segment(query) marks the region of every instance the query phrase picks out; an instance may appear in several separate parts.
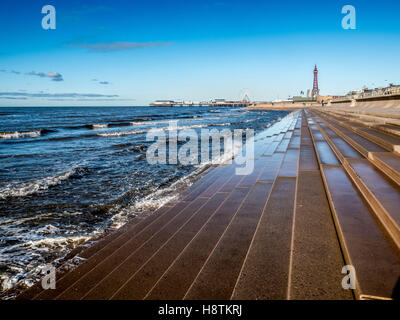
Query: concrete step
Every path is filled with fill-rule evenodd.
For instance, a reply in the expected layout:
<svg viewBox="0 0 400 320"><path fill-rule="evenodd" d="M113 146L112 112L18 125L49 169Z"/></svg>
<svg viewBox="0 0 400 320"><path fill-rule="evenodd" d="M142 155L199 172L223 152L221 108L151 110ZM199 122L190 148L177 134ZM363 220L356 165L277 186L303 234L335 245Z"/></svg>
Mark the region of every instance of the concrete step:
<svg viewBox="0 0 400 320"><path fill-rule="evenodd" d="M377 167L389 177L399 185L400 185L400 157L397 155L393 153L384 152L382 153L371 153L369 154L369 158L376 167Z"/></svg>
<svg viewBox="0 0 400 320"><path fill-rule="evenodd" d="M361 299L373 297L390 298L392 294L400 275L400 257L397 249L377 223L368 207L349 178L346 174L345 169L340 166L328 166L322 165L322 170L324 182L326 188L331 209L334 215L335 222L341 245L345 258L347 264L354 266L356 273L356 286L355 290L356 298Z"/></svg>
<svg viewBox="0 0 400 320"><path fill-rule="evenodd" d="M400 187L384 175L366 159L349 159L345 161L344 166L361 192L378 219L381 223L399 249L400 249Z"/></svg>
<svg viewBox="0 0 400 320"><path fill-rule="evenodd" d="M131 233L137 232L142 228L159 216L165 213L174 203L170 202L163 207L154 212L144 213L140 216L136 217L132 222L128 223L117 230L104 237L104 238L84 249L76 254L78 257L86 260L103 250L103 249L108 250L107 246L111 245L115 239L118 243L122 243L131 237ZM15 298L18 300L25 300L32 299L36 296L42 293L43 289L40 281L34 285L21 293ZM210 173L215 168L211 166L204 171L201 175L202 179L198 180L184 192L189 194L205 182L204 177ZM58 283L63 283L62 278L70 272L70 264L67 262L66 264L61 266L56 272L56 276L58 280ZM75 256L73 252L69 255ZM149 218L148 215L155 215ZM142 222L143 218L147 221ZM141 223L138 227L135 225ZM211 174L209 177L212 178Z"/></svg>
<svg viewBox="0 0 400 320"><path fill-rule="evenodd" d="M272 187L272 183L262 183L258 182L252 189L249 195L229 225L189 289L184 298L189 299L211 300L230 299L245 258L264 207Z"/></svg>
<svg viewBox="0 0 400 320"><path fill-rule="evenodd" d="M122 234L122 235L110 242L94 254L86 261L71 271L67 273L62 277L57 279L57 288L53 290L41 290L38 294L33 297L33 299L40 300L52 299L62 292L71 285L77 281L88 272L94 268L106 258L111 255L122 246L126 245L134 237L139 236L146 231L156 225L161 221L168 219L176 213L180 212L180 211L189 204L180 202L171 208L163 207L159 209L151 215L133 227Z"/></svg>
<svg viewBox="0 0 400 320"><path fill-rule="evenodd" d="M389 151L393 151L399 153L400 153L400 138L390 134L384 133L380 131L373 129L369 128L365 128L363 129L357 129L356 132L360 134L389 150Z"/></svg>
<svg viewBox="0 0 400 320"><path fill-rule="evenodd" d="M258 178L258 182L270 182L272 183L275 179L282 164L285 154L283 153L276 153L271 156L266 158L266 165Z"/></svg>
<svg viewBox="0 0 400 320"><path fill-rule="evenodd" d="M112 293L120 287L126 281L129 276L131 271L141 266L164 243L202 207L206 202L207 198L197 198L178 214L168 221L166 221L161 225L147 233L144 233L142 237L136 237L120 248L110 256L103 261L56 297L56 299L63 300L73 300L80 299L87 293L101 283L103 292L107 286L107 291L102 293L105 295Z"/></svg>
<svg viewBox="0 0 400 320"><path fill-rule="evenodd" d="M309 131L308 126L303 126L301 130L301 145L311 145L312 143L311 139L311 135Z"/></svg>
<svg viewBox="0 0 400 320"><path fill-rule="evenodd" d="M367 127L362 125L356 124L354 122L342 120L338 118L331 115L330 118L342 125L350 128L359 134L381 146L389 151L400 152L400 137L387 133L385 133L379 130Z"/></svg>
<svg viewBox="0 0 400 320"><path fill-rule="evenodd" d="M345 264L340 247L321 175L319 170L313 171L300 171L298 179L296 201L295 217L292 250L291 266L289 290L289 299L311 300L320 299L324 300L329 299L339 300L344 299L354 299L351 291L342 289L341 282L343 276L341 273L342 268Z"/></svg>
<svg viewBox="0 0 400 320"><path fill-rule="evenodd" d="M318 164L313 145L301 145L300 151L299 170L319 170L319 164Z"/></svg>
<svg viewBox="0 0 400 320"><path fill-rule="evenodd" d="M336 111L332 111L330 112L350 119L359 120L371 123L380 124L387 124L392 125L396 127L400 126L400 121L399 119L383 117L379 116L373 115L364 114L351 112Z"/></svg>
<svg viewBox="0 0 400 320"><path fill-rule="evenodd" d="M87 248L75 254L72 252L70 253L71 257L77 257L82 258L86 260L96 253L104 248L104 247L127 231L128 231L137 223L141 221L139 219L135 219L135 220L131 222L112 232L103 238L94 243ZM16 298L16 300L29 300L43 291L41 281L39 281L31 287L25 290L19 294ZM65 275L70 266L68 261L67 263L61 266L56 272L56 279L61 279ZM167 207L163 207L163 209L158 211L158 215L163 213L161 211L168 209Z"/></svg>
<svg viewBox="0 0 400 320"><path fill-rule="evenodd" d="M344 139L365 157L368 157L369 152L385 152L386 150L375 143L367 139L353 131L347 128L336 123L329 123L330 128L336 132L340 136Z"/></svg>
<svg viewBox="0 0 400 320"><path fill-rule="evenodd" d="M345 158L358 158L360 159L364 157L357 151L348 143L342 138L338 136L336 132L329 128L329 127L326 123L320 122L318 126L322 134L325 136L326 140L334 151L339 160L343 162ZM315 117L315 119L317 118L319 117Z"/></svg>
<svg viewBox="0 0 400 320"><path fill-rule="evenodd" d="M296 177L298 172L300 150L298 149L288 149L283 160L283 162L279 171L278 176L287 177Z"/></svg>
<svg viewBox="0 0 400 320"><path fill-rule="evenodd" d="M340 163L338 159L323 135L317 125L311 125L310 128L311 133L314 146L316 153L318 164L335 165L339 165Z"/></svg>
<svg viewBox="0 0 400 320"><path fill-rule="evenodd" d="M295 209L296 177L278 177L275 182L272 191L262 215L236 284L232 293L232 299L247 299L252 300L263 299L287 299L290 263L294 207ZM229 288L224 295L213 294L212 297L228 298ZM225 261L224 271L231 266L229 261Z"/></svg>
<svg viewBox="0 0 400 320"><path fill-rule="evenodd" d="M249 193L249 189L244 188L240 188L234 190L229 196L223 206L221 206L206 224L202 228L157 282L150 291L145 298L156 300L160 299L173 300L183 299L187 291L199 272L223 233Z"/></svg>
<svg viewBox="0 0 400 320"><path fill-rule="evenodd" d="M366 116L344 115L333 113L337 116L343 120L349 120L356 124L365 126L371 128L400 137L400 120L392 120L396 123L386 122L385 118Z"/></svg>
<svg viewBox="0 0 400 320"><path fill-rule="evenodd" d="M158 235L159 239L153 238L152 240L153 244L148 243L116 269L82 298L91 300L106 299L116 299L120 300L133 299L143 299L149 291L182 251L214 213L227 198L229 195L220 193L215 195L210 199L177 231L167 240L162 243L161 238L166 239L169 234L168 230L163 230L164 236ZM161 247L152 255L151 254L160 243ZM145 261L147 256L151 257ZM143 260L146 263L140 264Z"/></svg>

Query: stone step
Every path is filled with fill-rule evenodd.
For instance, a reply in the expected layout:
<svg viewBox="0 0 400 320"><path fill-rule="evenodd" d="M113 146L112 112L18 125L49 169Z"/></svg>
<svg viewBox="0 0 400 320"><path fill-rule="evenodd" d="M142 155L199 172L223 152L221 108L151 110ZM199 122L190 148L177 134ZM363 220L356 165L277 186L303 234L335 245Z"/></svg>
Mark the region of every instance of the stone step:
<svg viewBox="0 0 400 320"><path fill-rule="evenodd" d="M295 209L296 177L278 177L274 183L272 191L262 215L236 284L232 293L232 299L260 300L269 299L287 299L290 263L294 207ZM225 299L229 298L228 294L231 290L229 285L229 290L225 290L223 296L213 292L212 298L216 298L220 297ZM225 264L224 271L230 267L230 261L224 261ZM232 255L236 256L234 250ZM196 297L192 295L189 297Z"/></svg>
<svg viewBox="0 0 400 320"><path fill-rule="evenodd" d="M127 300L125 299L143 299L149 291L187 245L194 237L202 227L226 199L229 195L220 193L215 195L210 199L174 234L169 239L164 242L160 241L161 238L166 239L169 234L168 230L161 231L168 234L162 238L160 233L158 240L152 239L153 243L145 246L133 255L95 287L82 298L90 300L107 299ZM151 254L161 243L161 247L152 255ZM145 262L145 257L149 257ZM153 245L157 242L157 246ZM140 264L143 260L144 264Z"/></svg>
<svg viewBox="0 0 400 320"><path fill-rule="evenodd" d="M57 278L57 288L53 290L42 290L33 297L33 299L45 300L54 298L64 290L77 281L84 275L95 267L102 261L112 254L122 246L129 242L133 237L138 236L154 225L165 219L166 215L170 219L171 214L178 212L189 204L180 202L171 208L167 207L162 207L142 221L128 230L112 241L108 243L101 249L94 254L87 260L76 268L62 276L61 278Z"/></svg>
<svg viewBox="0 0 400 320"><path fill-rule="evenodd" d="M349 159L345 161L345 167L360 191L377 217L397 246L400 250L400 187L384 175L366 159Z"/></svg>
<svg viewBox="0 0 400 320"><path fill-rule="evenodd" d="M374 218L368 207L346 173L344 168L340 166L328 166L322 165L322 170L324 182L327 192L329 201L334 217L337 230L345 258L347 264L354 266L356 273L356 286L355 290L356 298L361 299L369 297L377 297L390 298L392 294L400 275L400 258L398 250L395 246L385 234Z"/></svg>
<svg viewBox="0 0 400 320"><path fill-rule="evenodd" d="M358 158L360 159L364 157L357 151L348 143L342 138L337 135L327 124L320 122L318 126L321 132L325 137L327 141L341 162L343 162L345 158Z"/></svg>
<svg viewBox="0 0 400 320"><path fill-rule="evenodd" d="M174 300L183 299L187 291L199 272L223 233L249 193L249 189L243 188L233 190L228 198L205 225L166 271L150 291L145 298L148 299L159 300L157 299Z"/></svg>
<svg viewBox="0 0 400 320"><path fill-rule="evenodd" d="M146 239L147 235L152 233L179 213L190 203L187 202L179 202L172 207L162 207L142 221L125 232L113 241L109 242L104 248L98 251L86 261L75 269L67 273L61 278L57 279L57 288L53 290L40 291L34 298L44 300L54 298L77 281L83 276L94 268L100 263L113 254L117 250L125 246L129 246L134 239L137 237ZM212 175L204 177L205 181L216 176Z"/></svg>
<svg viewBox="0 0 400 320"><path fill-rule="evenodd" d="M295 217L292 250L292 258L289 289L289 299L311 300L320 299L324 300L329 299L339 300L344 299L354 299L352 292L349 290L343 290L341 283L343 276L341 273L342 268L345 264L340 247L321 175L319 170L312 171L300 171L299 174L297 188Z"/></svg>
<svg viewBox="0 0 400 320"><path fill-rule="evenodd" d="M353 131L343 126L338 125L340 124L329 123L328 126L333 130L341 137L344 139L365 157L368 157L369 152L385 152L386 150L375 143L367 139Z"/></svg>
<svg viewBox="0 0 400 320"><path fill-rule="evenodd" d="M371 116L355 117L357 116L348 115L344 116L342 115L334 114L343 120L349 120L357 124L366 126L367 127L371 128L376 129L385 133L393 134L394 135L400 137L400 121L396 120L392 120L398 124L391 124L391 122L386 123L385 119L377 117L372 117L375 119L364 119L364 117L369 117Z"/></svg>
<svg viewBox="0 0 400 320"><path fill-rule="evenodd" d="M288 149L283 160L283 162L279 171L278 176L287 177L296 177L298 172L300 150L298 149Z"/></svg>
<svg viewBox="0 0 400 320"><path fill-rule="evenodd" d="M266 158L266 165L258 178L259 183L260 182L270 182L272 183L275 179L282 164L285 154L283 153L276 153L271 156Z"/></svg>
<svg viewBox="0 0 400 320"><path fill-rule="evenodd" d="M136 217L133 221L112 232L108 235L86 248L76 254L78 258L86 260L92 256L99 253L104 248L112 244L115 239L118 243L122 243L131 237L131 233L136 232L159 216L166 212L169 208L175 204L174 201L169 203L154 212L142 213L141 216ZM43 290L40 280L31 287L25 290L16 297L17 300L25 300L32 299L37 295L41 294ZM214 169L213 165L205 170L201 175L202 179L197 180L194 184L187 189L184 193L189 194L198 187L204 183L203 178ZM64 283L60 280L71 271L65 271L70 269L70 265L68 261L66 264L61 266L56 272L56 278L58 279L58 283ZM69 255L75 256L72 251ZM154 215L155 216L149 217L147 215ZM147 219L146 221L142 222L143 219ZM138 227L135 225L141 223Z"/></svg>
<svg viewBox="0 0 400 320"><path fill-rule="evenodd" d="M103 295L111 294L121 286L126 281L129 276L131 271L141 266L164 243L202 207L208 199L199 197L182 210L171 219L165 221L160 225L156 225L148 231L132 239L126 244L120 248L73 284L56 297L56 299L63 300L72 300L81 299L87 293L95 287L99 288L101 282L101 290Z"/></svg>
<svg viewBox="0 0 400 320"><path fill-rule="evenodd" d="M399 185L400 185L400 157L397 155L393 153L384 152L382 153L371 153L369 154L369 158L375 166L376 166L389 177Z"/></svg>
<svg viewBox="0 0 400 320"><path fill-rule="evenodd" d="M301 145L300 151L299 170L319 170L319 167L315 153L313 145Z"/></svg>
<svg viewBox="0 0 400 320"><path fill-rule="evenodd" d="M385 133L379 130L367 127L362 125L356 124L354 122L342 120L338 118L331 115L330 117L335 121L341 124L350 128L359 134L381 146L389 151L400 152L400 137L387 133Z"/></svg>
<svg viewBox="0 0 400 320"><path fill-rule="evenodd" d="M210 255L204 265L186 294L184 299L195 300L210 300L230 299L242 266L264 207L272 187L272 183L264 183L258 182L252 189L248 197L244 202L242 206L234 217Z"/></svg>
<svg viewBox="0 0 400 320"><path fill-rule="evenodd" d="M393 151L399 153L400 153L400 138L390 134L384 133L380 131L374 129L368 128L364 128L362 129L357 129L356 132L360 134L389 150L389 151Z"/></svg>

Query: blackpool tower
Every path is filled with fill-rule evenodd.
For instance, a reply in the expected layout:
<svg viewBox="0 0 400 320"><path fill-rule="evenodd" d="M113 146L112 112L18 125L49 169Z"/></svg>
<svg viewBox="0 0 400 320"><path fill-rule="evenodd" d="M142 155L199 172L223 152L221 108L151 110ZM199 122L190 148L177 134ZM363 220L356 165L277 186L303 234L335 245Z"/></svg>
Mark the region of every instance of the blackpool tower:
<svg viewBox="0 0 400 320"><path fill-rule="evenodd" d="M314 73L314 77L312 93L312 97L315 98L319 95L318 80L318 70L316 64L315 66Z"/></svg>

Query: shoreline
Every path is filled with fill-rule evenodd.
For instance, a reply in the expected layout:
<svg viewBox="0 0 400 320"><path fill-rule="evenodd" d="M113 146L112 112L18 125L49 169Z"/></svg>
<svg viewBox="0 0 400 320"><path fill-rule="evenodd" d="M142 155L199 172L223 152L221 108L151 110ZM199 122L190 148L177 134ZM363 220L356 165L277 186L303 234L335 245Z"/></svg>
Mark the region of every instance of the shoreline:
<svg viewBox="0 0 400 320"><path fill-rule="evenodd" d="M223 165L207 169L202 177L190 186L183 197L166 204L136 223L130 223L87 249L85 262L59 278L56 290L43 290L37 284L16 297L21 300L76 299L223 299L338 299L385 300L398 298L400 267L400 226L397 209L400 205L400 161L397 153L400 149L400 128L393 124L382 126L380 122L365 121L357 112L344 115L336 108L312 108L294 111L255 137L255 170L250 175L241 177L234 174L235 165ZM342 268L345 264L353 266L357 272L357 285L353 291L342 287Z"/></svg>
<svg viewBox="0 0 400 320"><path fill-rule="evenodd" d="M57 276L60 277L79 266L84 260L80 259L79 255L87 251L91 252L95 249L97 244L102 241L107 241L107 237L114 237L114 233L119 233L124 231L129 225L137 223L146 218L162 207L162 204L160 207L150 210L146 210L128 220L125 224L121 225L118 229L112 228L107 228L103 230L101 234L95 236L75 248L66 255L58 259L61 263L57 264ZM192 185L195 184L216 167L216 165L206 164L201 170L200 172L196 173L197 170L173 183L173 185L182 184L184 180L190 179L189 185L185 181L185 185L180 187L175 199L167 205L170 205L183 198L187 195ZM17 285L5 291L1 295L1 297L8 297L8 299L13 296L17 295L30 288L21 288L21 285ZM271 125L267 130L279 124L284 119L273 121ZM239 108L244 110L247 108ZM190 176L195 175L194 178Z"/></svg>

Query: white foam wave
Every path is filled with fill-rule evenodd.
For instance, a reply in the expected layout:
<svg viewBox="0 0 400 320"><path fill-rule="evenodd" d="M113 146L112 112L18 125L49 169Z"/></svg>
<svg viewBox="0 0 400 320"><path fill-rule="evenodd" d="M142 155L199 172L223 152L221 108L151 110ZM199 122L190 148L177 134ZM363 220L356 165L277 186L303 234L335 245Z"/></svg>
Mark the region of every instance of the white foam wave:
<svg viewBox="0 0 400 320"><path fill-rule="evenodd" d="M30 195L39 192L47 190L49 187L57 185L66 180L70 178L76 172L78 168L74 168L66 172L55 176L52 176L37 180L33 182L16 186L8 186L4 188L0 189L0 199L5 199L9 197L20 197Z"/></svg>
<svg viewBox="0 0 400 320"><path fill-rule="evenodd" d="M41 135L41 130L38 130L34 131L24 131L18 132L20 131L10 132L0 132L0 139L16 139L30 137L37 137Z"/></svg>
<svg viewBox="0 0 400 320"><path fill-rule="evenodd" d="M92 128L94 129L98 129L107 128L108 126L108 124L92 124Z"/></svg>
<svg viewBox="0 0 400 320"><path fill-rule="evenodd" d="M96 134L99 136L106 137L117 137L129 135L141 134L149 132L150 130L154 132L163 131L177 130L181 130L199 128L207 127L212 126L228 126L231 124L229 123L220 123L216 124L200 124L196 125L178 126L164 127L145 130L122 131L121 132L101 133Z"/></svg>

